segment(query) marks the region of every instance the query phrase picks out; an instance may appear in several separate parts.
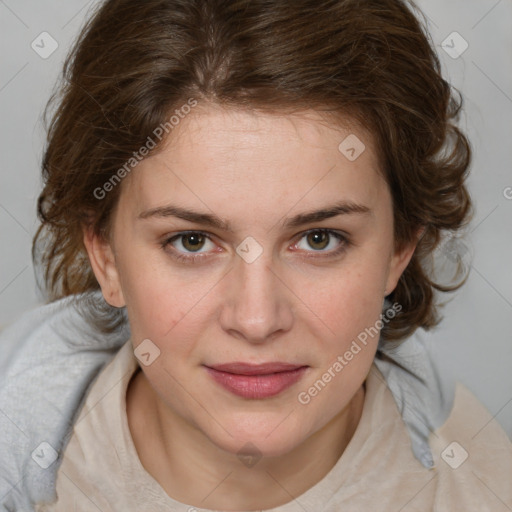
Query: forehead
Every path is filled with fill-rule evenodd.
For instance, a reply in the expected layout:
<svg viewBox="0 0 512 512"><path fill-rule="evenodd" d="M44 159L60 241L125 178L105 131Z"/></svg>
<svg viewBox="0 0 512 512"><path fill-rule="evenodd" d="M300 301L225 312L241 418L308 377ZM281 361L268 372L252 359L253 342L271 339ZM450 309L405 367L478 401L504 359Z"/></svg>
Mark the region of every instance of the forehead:
<svg viewBox="0 0 512 512"><path fill-rule="evenodd" d="M153 208L178 199L182 205L237 214L236 206L257 215L263 210L282 210L295 204L303 209L337 201L341 199L378 206L378 201L385 198L385 183L378 171L379 165L371 136L360 127L348 120L343 127L329 123L319 114L313 111L296 114L280 114L202 106L183 118L172 131L158 153L142 161L123 186L123 194L133 208Z"/></svg>
<svg viewBox="0 0 512 512"><path fill-rule="evenodd" d="M275 158L281 155L284 159L291 160L316 152L318 157L322 152L324 158L327 153L337 156L340 151L340 143L347 137L355 138L373 153L374 138L355 120L347 117L334 119L333 115L329 118L314 110L294 112L279 111L273 112L235 108L227 108L210 104L201 104L193 112L184 117L163 143L164 151L172 152L176 155L183 151L205 147L217 157L221 157L223 150L229 153L225 157L235 154L259 152L260 161L265 159L264 149L270 150L268 157ZM196 156L203 155L204 151Z"/></svg>

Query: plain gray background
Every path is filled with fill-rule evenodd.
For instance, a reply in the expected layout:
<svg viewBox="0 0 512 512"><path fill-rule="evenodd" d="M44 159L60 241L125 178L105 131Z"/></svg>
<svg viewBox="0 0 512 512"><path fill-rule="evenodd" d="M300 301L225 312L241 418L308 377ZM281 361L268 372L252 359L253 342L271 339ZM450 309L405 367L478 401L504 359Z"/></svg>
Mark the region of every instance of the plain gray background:
<svg viewBox="0 0 512 512"><path fill-rule="evenodd" d="M469 184L476 205L476 214L463 243L457 245L463 261L471 265L469 281L459 292L445 296L451 300L444 309L444 322L435 330L426 334L436 358L478 397L512 437L512 140L512 2L508 0L421 0L418 4L427 17L431 34L443 64L444 74L465 96L465 110L460 124L470 137L474 150L474 157ZM0 187L0 328L13 320L24 311L41 302L35 283L30 254L31 240L37 226L35 211L37 198L41 185L39 168L44 140L41 114L57 79L65 54L95 1L73 0L0 0L0 33L2 53L0 84L0 101L2 121ZM41 47L40 52L51 50L51 40L43 32L49 33L59 46L50 56L43 58L30 46L34 40ZM440 261L451 262L441 250L438 254Z"/></svg>

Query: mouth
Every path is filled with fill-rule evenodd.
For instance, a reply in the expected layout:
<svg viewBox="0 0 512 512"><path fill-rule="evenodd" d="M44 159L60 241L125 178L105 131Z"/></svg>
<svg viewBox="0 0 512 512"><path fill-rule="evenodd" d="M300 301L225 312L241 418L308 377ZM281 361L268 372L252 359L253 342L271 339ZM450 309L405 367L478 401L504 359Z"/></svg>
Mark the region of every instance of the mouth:
<svg viewBox="0 0 512 512"><path fill-rule="evenodd" d="M266 363L258 365L237 362L212 366L214 367L204 366L211 378L225 389L238 396L250 399L261 399L275 396L287 389L300 380L304 375L309 367L284 363Z"/></svg>

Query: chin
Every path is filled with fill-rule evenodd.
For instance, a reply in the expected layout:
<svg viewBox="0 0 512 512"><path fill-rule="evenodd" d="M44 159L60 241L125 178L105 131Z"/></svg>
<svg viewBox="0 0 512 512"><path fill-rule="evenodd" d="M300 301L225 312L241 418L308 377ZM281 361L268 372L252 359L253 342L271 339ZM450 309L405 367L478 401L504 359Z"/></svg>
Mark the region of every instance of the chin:
<svg viewBox="0 0 512 512"><path fill-rule="evenodd" d="M224 428L220 427L214 432L203 431L210 441L218 447L223 450L238 456L277 457L287 454L303 441L299 438L302 434L298 432L294 433L290 431L290 425L286 425L286 419L280 426L279 424L285 416L283 416L270 428L267 426L259 428L248 425L244 428L235 422L219 422Z"/></svg>

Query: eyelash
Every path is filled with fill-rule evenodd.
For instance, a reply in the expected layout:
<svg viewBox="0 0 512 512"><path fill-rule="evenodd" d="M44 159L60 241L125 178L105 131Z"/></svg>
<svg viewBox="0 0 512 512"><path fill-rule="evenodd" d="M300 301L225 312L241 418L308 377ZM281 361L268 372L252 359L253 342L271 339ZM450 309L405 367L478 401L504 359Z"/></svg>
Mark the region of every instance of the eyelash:
<svg viewBox="0 0 512 512"><path fill-rule="evenodd" d="M322 251L311 251L317 253L317 255L304 256L307 258L334 258L345 252L352 243L347 236L340 233L334 230L322 228L318 228L314 229L311 229L300 234L298 241L305 237L311 233L326 233L334 237L341 243L339 247L326 253ZM173 259L190 264L194 264L205 258L204 253L199 253L202 255L190 255L186 256L182 253L173 249L169 251L168 247L175 240L190 234L196 234L201 235L213 241L211 237L208 233L201 231L183 231L161 242L161 247L169 253Z"/></svg>

